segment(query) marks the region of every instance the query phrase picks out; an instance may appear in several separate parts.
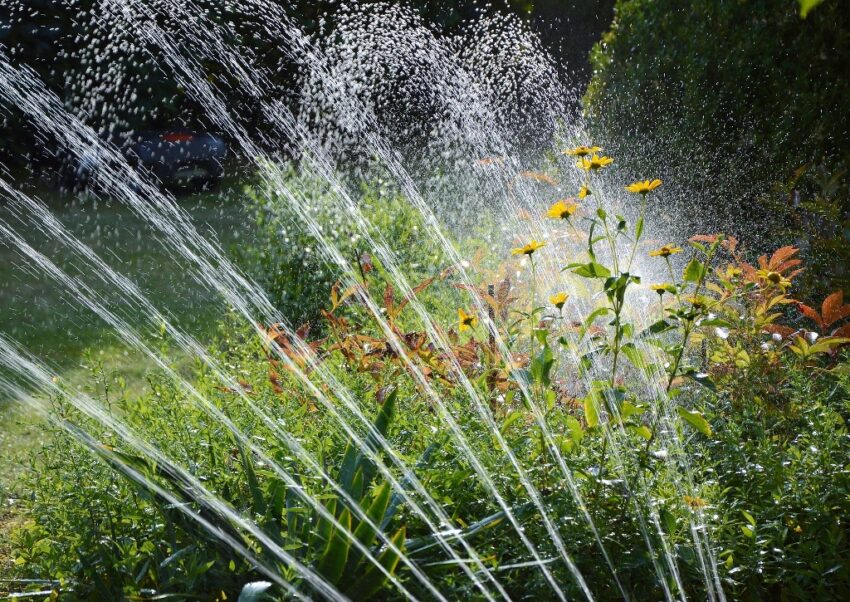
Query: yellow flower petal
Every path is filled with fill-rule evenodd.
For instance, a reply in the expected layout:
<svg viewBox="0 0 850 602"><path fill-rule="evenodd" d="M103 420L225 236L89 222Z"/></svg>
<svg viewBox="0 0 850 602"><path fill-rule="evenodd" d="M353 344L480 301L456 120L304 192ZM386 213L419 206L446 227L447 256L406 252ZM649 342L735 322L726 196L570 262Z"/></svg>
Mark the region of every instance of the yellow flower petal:
<svg viewBox="0 0 850 602"><path fill-rule="evenodd" d="M468 329L475 328L478 324L478 318L474 313L468 314L461 308L458 309L459 332L462 332Z"/></svg>
<svg viewBox="0 0 850 602"><path fill-rule="evenodd" d="M658 249L652 251L648 254L652 257L663 257L665 258L678 253L682 252L682 249L671 244L662 246Z"/></svg>
<svg viewBox="0 0 850 602"><path fill-rule="evenodd" d="M578 207L578 204L572 202L568 199L564 199L556 202L547 211L547 217L554 219L569 219L574 214Z"/></svg>
<svg viewBox="0 0 850 602"><path fill-rule="evenodd" d="M547 243L533 240L531 242L522 247L512 249L512 255L532 255L536 251L546 245Z"/></svg>
<svg viewBox="0 0 850 602"><path fill-rule="evenodd" d="M576 163L577 167L586 171L595 171L613 163L613 158L605 156L600 156L594 153L590 158L586 157L582 157L580 161Z"/></svg>
<svg viewBox="0 0 850 602"><path fill-rule="evenodd" d="M640 194L647 194L651 191L660 186L663 182L659 179L638 181L624 187L627 191Z"/></svg>
<svg viewBox="0 0 850 602"><path fill-rule="evenodd" d="M582 145L569 149L563 150L562 154L570 156L574 156L583 157L604 150L600 147L596 146L588 146Z"/></svg>
<svg viewBox="0 0 850 602"><path fill-rule="evenodd" d="M549 297L549 302L560 310L564 306L567 301L569 297L565 292L560 292L556 294Z"/></svg>

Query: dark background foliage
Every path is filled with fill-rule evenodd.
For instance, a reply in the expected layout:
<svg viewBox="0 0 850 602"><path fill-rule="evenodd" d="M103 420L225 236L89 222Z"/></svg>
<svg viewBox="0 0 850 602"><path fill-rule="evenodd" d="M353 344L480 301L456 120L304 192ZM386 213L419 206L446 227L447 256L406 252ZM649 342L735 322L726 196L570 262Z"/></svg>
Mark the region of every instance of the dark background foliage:
<svg viewBox="0 0 850 602"><path fill-rule="evenodd" d="M65 3L48 0L21 0L0 5L0 44L13 63L28 65L66 103L67 107L107 138L135 130L186 127L203 128L202 114L174 80L159 71L144 49L130 35L103 24L101 3L97 0L71 0ZM561 63L565 75L585 81L589 75L588 50L610 23L614 0L595 0L591 2L547 0L498 0L487 3L470 0L413 0L408 4L439 32L449 34L482 13L511 12L530 22ZM12 106L0 109L0 162L19 175L35 167L56 168L56 161L49 141L40 140ZM297 67L288 60L279 42L253 34L250 24L216 2L201 0L198 4L209 9L208 14L217 21L234 23L242 46L251 49L255 59L275 73L282 90L297 90ZM317 35L323 15L326 20L325 28L333 26L333 14L343 6L338 2L300 0L279 3L309 35ZM220 66L208 65L210 79L226 82L227 78Z"/></svg>
<svg viewBox="0 0 850 602"><path fill-rule="evenodd" d="M850 202L846 174L850 161L850 15L845 2L823 1L803 19L794 0L696 0L685 3L669 0L618 0L612 26L592 50L593 77L585 98L585 107L596 134L609 150L636 172L658 174L682 185L679 212L689 213L690 223L703 224L710 218L718 228L754 242L753 224L760 224L761 246L775 245L775 239L794 240L805 249L813 272L848 287L847 250L850 245Z"/></svg>

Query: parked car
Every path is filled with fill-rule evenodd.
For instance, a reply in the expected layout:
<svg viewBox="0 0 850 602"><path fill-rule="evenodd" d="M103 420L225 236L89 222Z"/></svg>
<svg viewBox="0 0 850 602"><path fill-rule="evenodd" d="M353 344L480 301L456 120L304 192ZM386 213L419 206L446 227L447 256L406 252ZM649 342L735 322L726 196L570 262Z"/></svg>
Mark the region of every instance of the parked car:
<svg viewBox="0 0 850 602"><path fill-rule="evenodd" d="M227 152L227 146L223 139L210 133L199 133L186 130L170 130L166 131L146 131L134 133L116 144L126 159L132 166L147 171L164 187L179 190L192 190L213 189L220 183L224 173L223 163ZM98 169L102 169L106 160L104 154L93 147L91 152L82 156L70 170L66 170L62 185L78 189L87 187L94 177Z"/></svg>

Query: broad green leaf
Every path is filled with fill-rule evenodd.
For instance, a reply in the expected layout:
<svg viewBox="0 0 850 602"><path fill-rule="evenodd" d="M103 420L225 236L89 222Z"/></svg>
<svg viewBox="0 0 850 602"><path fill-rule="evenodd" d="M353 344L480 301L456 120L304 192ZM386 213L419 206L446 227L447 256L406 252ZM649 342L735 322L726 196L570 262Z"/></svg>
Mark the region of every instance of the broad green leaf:
<svg viewBox="0 0 850 602"><path fill-rule="evenodd" d="M516 410L508 414L506 418L503 422L500 428L500 432L503 434L516 422L525 416L524 412Z"/></svg>
<svg viewBox="0 0 850 602"><path fill-rule="evenodd" d="M683 273L683 280L690 282L698 282L703 277L705 268L703 264L698 259L694 258L686 266Z"/></svg>
<svg viewBox="0 0 850 602"><path fill-rule="evenodd" d="M712 433L710 425L700 412L688 410L681 406L677 406L677 411L680 416L684 420L694 428L709 438Z"/></svg>
<svg viewBox="0 0 850 602"><path fill-rule="evenodd" d="M805 19L808 16L809 12L821 4L825 0L798 0L799 6L800 7L799 11L800 17Z"/></svg>
<svg viewBox="0 0 850 602"><path fill-rule="evenodd" d="M645 425L628 425L627 428L632 432L638 435L644 439L648 441L652 438L652 434L650 429Z"/></svg>
<svg viewBox="0 0 850 602"><path fill-rule="evenodd" d="M752 515L748 512L744 510L741 510L741 512L744 517L751 526L754 527L756 526L756 521Z"/></svg>
<svg viewBox="0 0 850 602"><path fill-rule="evenodd" d="M621 347L622 354L626 356L633 365L640 370L644 370L646 367L646 362L642 351L636 347L633 343L629 342Z"/></svg>
<svg viewBox="0 0 850 602"><path fill-rule="evenodd" d="M597 407L594 395L590 394L584 398L584 408L585 418L589 428L593 428L598 424L599 420Z"/></svg>
<svg viewBox="0 0 850 602"><path fill-rule="evenodd" d="M535 356L530 366L530 373L533 381L545 386L550 385L550 378L549 374L554 363L554 356L548 344Z"/></svg>
<svg viewBox="0 0 850 602"><path fill-rule="evenodd" d="M576 444L580 443L584 435L584 431L580 423L577 419L572 416L567 416L566 421L567 426L570 432L570 436Z"/></svg>
<svg viewBox="0 0 850 602"><path fill-rule="evenodd" d="M376 568L374 564L370 564L360 577L344 592L351 600L367 600L372 598L385 584L388 578ZM394 573L400 559L400 555L388 546L378 558L378 562L390 575ZM405 527L401 527L390 540L396 548L403 551L406 531Z"/></svg>
<svg viewBox="0 0 850 602"><path fill-rule="evenodd" d="M310 545L316 551L325 548L332 537L334 527L331 521L322 516L317 516L317 522L315 530L312 535ZM325 502L326 509L331 516L335 516L336 512L336 498L331 498Z"/></svg>
<svg viewBox="0 0 850 602"><path fill-rule="evenodd" d="M573 269L574 273L580 276L590 278L607 278L611 276L611 272L604 266L596 262L589 262Z"/></svg>
<svg viewBox="0 0 850 602"><path fill-rule="evenodd" d="M620 411L621 416L624 421L634 415L638 415L643 413L645 409L643 406L639 406L635 405L628 401L624 401L621 406Z"/></svg>
<svg viewBox="0 0 850 602"><path fill-rule="evenodd" d="M371 502L367 507L364 503L368 500L364 500L363 510L365 514L376 527L381 524L390 502L391 496L391 488L388 481L384 481L373 493ZM370 525L366 520L361 520L354 532L354 536L367 548L372 546L377 536L377 530ZM350 576L357 568L362 558L362 554L357 548L352 548L349 553L345 574Z"/></svg>
<svg viewBox="0 0 850 602"><path fill-rule="evenodd" d="M351 530L351 515L349 509L345 507L338 520L342 528L334 528L326 547L317 567L318 571L329 581L334 584L338 583L342 576L345 568L351 543L348 535Z"/></svg>

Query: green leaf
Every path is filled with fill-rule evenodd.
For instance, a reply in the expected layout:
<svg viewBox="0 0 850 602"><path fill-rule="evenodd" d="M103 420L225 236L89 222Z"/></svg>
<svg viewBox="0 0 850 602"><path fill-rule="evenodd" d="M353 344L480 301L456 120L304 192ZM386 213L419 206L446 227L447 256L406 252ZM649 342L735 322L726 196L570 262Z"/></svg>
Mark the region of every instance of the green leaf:
<svg viewBox="0 0 850 602"><path fill-rule="evenodd" d="M632 432L638 435L647 441L651 439L652 435L651 430L645 425L628 425L627 428Z"/></svg>
<svg viewBox="0 0 850 602"><path fill-rule="evenodd" d="M741 510L741 512L744 517L751 526L754 527L756 526L756 521L752 515L748 512L744 510Z"/></svg>
<svg viewBox="0 0 850 602"><path fill-rule="evenodd" d="M745 536L749 538L753 538L754 536L754 531L750 528L746 526L742 525L740 527L742 532Z"/></svg>
<svg viewBox="0 0 850 602"><path fill-rule="evenodd" d="M368 507L363 506L364 513L375 526L380 525L389 506L391 495L391 488L389 482L385 480L373 493L372 500ZM372 546L377 536L377 530L370 525L366 520L361 520L354 532L354 536L367 548ZM358 567L362 558L362 554L359 549L351 548L345 572L349 577Z"/></svg>
<svg viewBox="0 0 850 602"><path fill-rule="evenodd" d="M338 583L342 576L345 568L351 543L348 536L351 530L351 516L349 508L345 508L338 519L342 529L334 528L317 567L318 571L330 582L334 584Z"/></svg>
<svg viewBox="0 0 850 602"><path fill-rule="evenodd" d="M635 405L628 401L624 401L621 406L620 411L621 416L624 421L634 415L642 414L645 410L644 406L639 406Z"/></svg>
<svg viewBox="0 0 850 602"><path fill-rule="evenodd" d="M637 221L635 228L635 236L638 241L641 237L644 229L644 218L642 215Z"/></svg>
<svg viewBox="0 0 850 602"><path fill-rule="evenodd" d="M252 497L253 501L253 511L257 514L263 515L266 511L266 506L265 497L261 488L250 457L241 442L237 441L238 447Z"/></svg>
<svg viewBox="0 0 850 602"><path fill-rule="evenodd" d="M594 395L590 394L585 397L584 402L584 408L585 418L589 428L595 427L599 421L598 411Z"/></svg>
<svg viewBox="0 0 850 602"><path fill-rule="evenodd" d="M698 259L694 258L686 266L683 273L683 279L688 282L699 282L702 278L705 272L705 267Z"/></svg>
<svg viewBox="0 0 850 602"><path fill-rule="evenodd" d="M675 327L670 323L663 319L654 323L647 328L644 332L647 332L651 334L659 334L667 331Z"/></svg>
<svg viewBox="0 0 850 602"><path fill-rule="evenodd" d="M710 425L700 412L688 410L681 406L677 406L677 411L681 418L701 433L708 437L710 437L712 433Z"/></svg>
<svg viewBox="0 0 850 602"><path fill-rule="evenodd" d="M510 412L506 418L503 422L500 428L500 432L503 434L516 422L524 417L525 413L516 409L515 411Z"/></svg>
<svg viewBox="0 0 850 602"><path fill-rule="evenodd" d="M379 571L372 563L345 593L351 600L369 600L387 583L388 577ZM394 573L400 559L400 555L388 546L378 559L378 563L390 574ZM406 532L405 527L401 527L390 540L396 548L403 551Z"/></svg>
<svg viewBox="0 0 850 602"><path fill-rule="evenodd" d="M570 432L570 435L572 439L576 444L580 443L584 435L584 431L580 423L577 419L572 416L567 416L566 420L566 424Z"/></svg>
<svg viewBox="0 0 850 602"><path fill-rule="evenodd" d="M611 272L604 266L596 262L589 262L573 269L573 272L577 275L589 278L607 278L611 276Z"/></svg>
<svg viewBox="0 0 850 602"><path fill-rule="evenodd" d="M549 346L547 344L534 358L530 366L530 373L533 381L547 387L550 383L550 378L549 374L554 363L554 356Z"/></svg>
<svg viewBox="0 0 850 602"><path fill-rule="evenodd" d="M798 0L800 8L799 13L801 18L806 18L811 10L812 10L823 2L823 0Z"/></svg>
<svg viewBox="0 0 850 602"><path fill-rule="evenodd" d="M636 347L633 343L630 342L625 344L621 348L622 352L637 369L644 370L647 364L642 351Z"/></svg>
<svg viewBox="0 0 850 602"><path fill-rule="evenodd" d="M332 536L334 528L332 522L323 516L316 515L317 522L315 530L312 535L310 543L311 548L318 552L319 549L326 547ZM331 498L325 502L326 510L331 516L335 516L336 512L336 498Z"/></svg>

